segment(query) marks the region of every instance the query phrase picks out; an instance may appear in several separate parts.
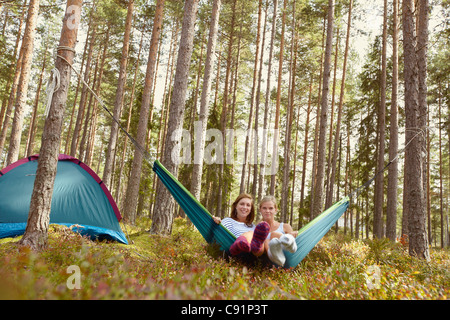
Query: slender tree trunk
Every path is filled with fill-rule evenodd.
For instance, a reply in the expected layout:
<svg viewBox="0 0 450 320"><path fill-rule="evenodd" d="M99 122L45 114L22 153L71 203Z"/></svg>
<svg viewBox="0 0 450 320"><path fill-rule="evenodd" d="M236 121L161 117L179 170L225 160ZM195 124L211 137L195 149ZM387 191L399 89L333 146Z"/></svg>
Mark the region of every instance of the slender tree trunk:
<svg viewBox="0 0 450 320"><path fill-rule="evenodd" d="M130 99L128 105L128 109L129 111L127 121L126 131L129 132L130 127L135 93L137 78L139 71L144 35L146 24L144 24L142 28L140 43L136 60L136 64L134 70L134 74L132 86L130 94ZM115 197L116 201L122 199L122 184L123 172L128 145L128 136L125 135L124 138L122 153L121 158L119 165L119 171L117 175L117 180L116 195Z"/></svg>
<svg viewBox="0 0 450 320"><path fill-rule="evenodd" d="M195 126L196 130L195 136L196 142L194 149L194 161L191 186L191 192L197 200L200 198L201 186L201 179L203 171L203 162L208 114L212 80L213 69L215 62L215 57L218 27L221 5L221 0L215 0L213 4L210 25L209 37L208 41L202 92L201 97L199 117L199 123Z"/></svg>
<svg viewBox="0 0 450 320"><path fill-rule="evenodd" d="M445 237L444 227L445 223L444 222L444 217L443 210L444 212L443 195L443 169L442 146L442 140L441 109L441 100L439 96L439 105L438 110L439 108L438 114L439 118L439 187L440 209L440 226L441 236L440 238L441 248L445 248L444 235Z"/></svg>
<svg viewBox="0 0 450 320"><path fill-rule="evenodd" d="M16 96L17 88L21 72L22 61L23 53L19 46L21 38L24 16L26 11L25 7L27 0L24 0L23 6L24 8L22 11L19 22L13 57L17 57L17 51L19 48L19 54L17 60L15 64L12 63L10 67L10 72L15 74L12 81L8 81L7 88L5 92L9 92L9 96L6 107L2 106L0 117L0 155L2 154L6 140L7 133L10 125L10 120Z"/></svg>
<svg viewBox="0 0 450 320"><path fill-rule="evenodd" d="M329 201L326 207L332 206L333 200L333 196L334 186L336 175L336 165L338 149L338 141L340 137L341 122L342 116L343 103L345 94L345 85L348 54L349 44L351 25L352 5L354 1L350 0L349 5L349 9L347 23L347 29L345 49L344 54L344 58L341 83L339 103L338 110L338 115L334 140L334 144L333 149L331 167L332 165L329 187L329 195L328 197Z"/></svg>
<svg viewBox="0 0 450 320"><path fill-rule="evenodd" d="M296 71L295 73L297 58L297 35L295 29L295 2L294 0L292 9L293 13L292 25L292 41L290 51L290 59L288 101L288 106L286 114L286 123L284 153L284 160L282 184L281 214L281 221L288 222L288 210L289 190L290 170L292 137L292 129L294 113L294 100L296 84ZM295 189L291 189L291 200ZM286 11L286 0L284 6L284 11ZM295 176L295 164L294 166L294 178ZM294 161L297 158L293 157Z"/></svg>
<svg viewBox="0 0 450 320"><path fill-rule="evenodd" d="M144 146L146 137L150 104L151 92L153 86L154 74L156 63L156 58L163 17L164 0L157 0L152 33L145 80L142 98L142 103L140 113L137 136L136 141L140 146ZM136 211L143 160L143 155L141 149L136 147L134 154L131 171L126 194L123 212L126 222L135 225Z"/></svg>
<svg viewBox="0 0 450 320"><path fill-rule="evenodd" d="M312 106L312 94L313 80L313 76L311 73L310 77L309 92L308 102L307 113L305 124L304 141L303 149L302 172L300 202L300 208L304 207L305 190L306 176L306 170L308 150L309 140L308 142L309 136L310 126L309 121L310 123L310 117ZM300 226L300 219L299 224Z"/></svg>
<svg viewBox="0 0 450 320"><path fill-rule="evenodd" d="M88 93L88 87L83 83L81 96L79 104L77 117L72 137L70 153L71 156L75 157L77 152L80 133L85 112L86 101ZM86 60L86 65L84 73L84 82L89 83L91 64L94 48L96 36L96 23L97 22L93 21L92 30L89 47L88 56ZM92 10L90 15L94 15L95 7L95 1L94 1Z"/></svg>
<svg viewBox="0 0 450 320"><path fill-rule="evenodd" d="M243 193L245 189L245 179L248 159L248 155L250 151L250 144L251 138L250 131L252 127L253 117L254 111L259 107L255 102L255 98L258 72L260 41L261 34L260 33L261 18L262 4L262 0L259 0L258 13L257 31L256 44L256 50L254 63L253 78L253 84L252 82L250 109L247 131L248 135L246 137L245 143L244 158L242 167L240 189L240 193ZM255 125L255 131L258 129Z"/></svg>
<svg viewBox="0 0 450 320"><path fill-rule="evenodd" d="M427 155L427 138L426 140L428 107L427 104L427 68L428 38L429 3L429 0L420 0L416 2L417 4L416 22L417 36L417 45L416 49L418 69L418 97L419 105L418 124L424 134L418 137L422 148L422 154ZM428 192L426 176L428 175L426 156L423 156L422 166L424 198L424 203L427 211L428 204L426 200Z"/></svg>
<svg viewBox="0 0 450 320"><path fill-rule="evenodd" d="M82 122L83 129L81 137L79 150L79 154L78 158L85 162L85 152L87 148L88 131L91 121L91 113L93 109L92 105L93 97L92 93L90 92L88 93L89 99L86 112L84 116L84 122ZM94 72L93 73L92 88L96 88L98 78L99 64L100 56L98 55L96 60Z"/></svg>
<svg viewBox="0 0 450 320"><path fill-rule="evenodd" d="M78 95L80 92L81 77L77 77L77 84L76 89L75 96L72 109L71 116L69 124L69 127L67 131L66 141L64 150L64 154L69 154L70 152L72 137L72 132L73 122L77 105ZM84 46L80 69L82 71L85 66L86 55L88 48L91 45L90 41L86 41ZM87 34L89 35L91 32L91 27L93 24L92 22L93 18L93 14L90 14L88 25ZM83 86L81 86L82 90Z"/></svg>
<svg viewBox="0 0 450 320"><path fill-rule="evenodd" d="M124 93L127 76L127 72L126 71L128 58L129 44L132 22L134 6L134 0L129 0L127 14L125 24L125 31L123 41L122 53L119 72L118 81L115 99L113 115L115 119L119 119L122 110ZM111 123L111 128L107 151L106 154L105 164L103 174L103 181L109 188L111 185L111 179L117 141L119 126L117 122L113 120Z"/></svg>
<svg viewBox="0 0 450 320"><path fill-rule="evenodd" d="M35 136L37 125L37 117L39 102L40 95L42 86L43 78L45 71L47 59L47 55L44 53L44 57L43 59L41 71L39 78L34 101L32 114L31 121L29 128L29 130L25 155L29 156L33 154ZM48 48L48 38L46 43L44 52L46 52Z"/></svg>
<svg viewBox="0 0 450 320"><path fill-rule="evenodd" d="M386 57L387 37L387 0L384 0L383 28L382 41L382 55L381 72L380 95L381 95L378 113L378 151L377 166L376 173L380 172L384 167L385 136L385 120L386 98L386 71L387 61ZM374 216L374 224L373 229L374 237L381 238L383 237L383 215L384 193L384 174L377 174L375 181L375 196L374 203L375 207Z"/></svg>
<svg viewBox="0 0 450 320"><path fill-rule="evenodd" d="M265 170L267 147L267 139L268 131L267 133L268 125L269 105L270 99L271 81L270 81L272 70L272 65L273 51L276 32L276 20L277 14L278 0L274 0L274 7L272 23L271 37L268 66L267 73L267 85L265 95L265 105L263 130L262 143L261 160L258 185L258 199L262 198L263 188L264 182Z"/></svg>
<svg viewBox="0 0 450 320"><path fill-rule="evenodd" d="M393 65L392 84L392 91L390 115L389 159L393 160L396 156L398 152L398 0L393 0L393 48L392 61ZM398 177L398 161L396 160L388 167L388 182L387 201L386 224L386 237L392 241L396 241L397 211L397 199Z"/></svg>
<svg viewBox="0 0 450 320"><path fill-rule="evenodd" d="M34 187L32 192L30 208L26 229L23 237L18 243L28 246L36 250L40 250L46 247L48 235L48 229L50 218L51 204L54 182L56 175L64 112L70 83L71 67L73 60L76 41L81 10L82 0L68 0L66 12L63 23L59 45L55 65L60 74L60 86L58 90L54 92L48 117L45 123Z"/></svg>
<svg viewBox="0 0 450 320"><path fill-rule="evenodd" d="M178 173L178 160L179 152L177 152L181 142L181 135L186 98L189 69L193 48L194 29L198 5L198 0L186 0L184 8L184 13L180 43L172 98L170 108L167 135L165 141L164 151L162 157L162 162L169 171L177 178ZM150 232L156 234L170 234L172 230L173 215L175 206L175 202L169 191L163 187L159 187L156 197L152 226Z"/></svg>
<svg viewBox="0 0 450 320"><path fill-rule="evenodd" d="M325 167L326 139L328 111L328 100L329 84L331 61L334 16L334 0L328 0L327 38L326 42L324 66L323 81L323 87L321 99L320 128L318 151L317 172L314 195L313 202L313 217L315 217L322 211L323 203L323 190Z"/></svg>
<svg viewBox="0 0 450 320"><path fill-rule="evenodd" d="M265 35L267 23L267 12L269 4L269 1L267 0L265 7L264 22L262 36L261 51L261 55L258 76L258 82L256 95L256 99L255 106L256 104L255 117L255 134L254 138L253 159L253 179L252 194L254 194L258 201L258 203L261 199L262 194L260 194L258 190L259 182L262 177L258 178L259 176L259 170L258 172L259 162L258 158L259 150L259 142L260 138L259 131L260 126L259 122L260 118L260 105L261 91L262 75L264 59L264 55L265 39L266 39Z"/></svg>
<svg viewBox="0 0 450 320"><path fill-rule="evenodd" d="M333 84L331 96L330 115L329 135L328 142L328 155L326 161L325 184L324 188L325 196L325 208L328 208L330 205L332 197L332 193L330 189L330 178L332 162L332 157L333 135L334 128L335 102L335 95L337 83L337 69L339 53L340 32L339 27L336 30L336 39L334 60L333 73Z"/></svg>
<svg viewBox="0 0 450 320"><path fill-rule="evenodd" d="M22 62L20 79L18 83L14 117L13 119L7 159L6 164L8 165L18 160L19 156L22 130L23 130L23 123L29 83L33 54L34 40L39 9L39 0L30 0L28 7L28 12L24 36L22 42Z"/></svg>
<svg viewBox="0 0 450 320"><path fill-rule="evenodd" d="M278 154L279 134L279 130L281 99L281 89L283 71L284 51L284 40L285 26L286 6L287 0L284 0L283 4L283 8L281 26L281 33L279 50L280 50L279 60L278 75L277 85L276 108L275 113L274 132L272 153L271 170L271 178L270 189L269 194L274 195L275 193L276 168L278 168ZM281 214L284 215L284 213Z"/></svg>
<svg viewBox="0 0 450 320"><path fill-rule="evenodd" d="M236 6L237 0L234 0L232 6L232 16L230 24L230 38L228 42L227 55L227 62L225 78L225 85L223 97L223 103L221 116L220 121L221 128L223 136L222 145L224 149L222 153L223 157L219 164L219 187L218 191L217 214L222 217L224 212L223 207L223 195L227 193L223 191L225 187L224 178L224 164L226 157L225 147L226 145L226 130L228 107L230 75L231 71L232 59L232 48L234 40L234 34Z"/></svg>
<svg viewBox="0 0 450 320"><path fill-rule="evenodd" d="M297 130L296 130L294 146L294 156L293 171L292 186L292 190L297 190L297 156L298 142L298 138L299 130L298 130L300 123L300 113L301 115L300 108L299 108L297 112L296 125ZM294 213L294 193L293 191L291 192L290 213L290 224L293 225L294 223L293 215ZM303 218L299 215L298 220L299 221ZM299 205L299 209L301 208Z"/></svg>
<svg viewBox="0 0 450 320"><path fill-rule="evenodd" d="M92 115L90 122L89 131L89 135L87 139L87 145L85 158L84 162L89 166L91 166L92 157L93 155L94 145L97 127L98 109L98 100L91 95L91 99L93 100ZM98 74L94 91L97 96L99 96L100 88L102 82L104 71L104 66L108 49L111 29L111 25L109 22L108 24L104 41L103 50L100 62Z"/></svg>
<svg viewBox="0 0 450 320"><path fill-rule="evenodd" d="M323 79L325 46L326 38L326 30L327 14L325 14L323 21L322 44L320 63L319 82L318 95L316 115L316 119L314 133L314 140L312 159L311 187L310 204L310 220L314 219L314 201L316 184L317 176L317 158L319 139L319 131L321 107L322 81Z"/></svg>

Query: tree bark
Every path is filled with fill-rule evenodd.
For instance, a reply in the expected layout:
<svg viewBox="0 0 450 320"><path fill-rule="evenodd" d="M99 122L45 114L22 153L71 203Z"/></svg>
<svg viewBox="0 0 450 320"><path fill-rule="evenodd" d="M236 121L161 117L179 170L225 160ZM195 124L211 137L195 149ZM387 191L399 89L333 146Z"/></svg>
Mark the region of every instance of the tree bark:
<svg viewBox="0 0 450 320"><path fill-rule="evenodd" d="M392 61L393 65L392 84L392 91L390 115L390 127L389 154L389 158L391 161L397 156L398 150L398 0L393 0L393 48ZM397 211L398 165L398 161L396 160L388 167L388 182L387 201L386 224L386 237L392 241L396 241Z"/></svg>
<svg viewBox="0 0 450 320"><path fill-rule="evenodd" d="M83 83L81 95L79 104L77 117L72 137L70 153L71 156L75 157L77 152L80 133L85 112L86 98L87 98L88 90L87 86ZM86 60L86 65L84 73L84 82L89 83L92 56L95 43L97 26L95 21L93 21L92 30L89 47L88 56ZM93 8L91 13L92 17L94 15L95 1L93 3Z"/></svg>
<svg viewBox="0 0 450 320"><path fill-rule="evenodd" d="M18 160L19 156L22 130L23 130L23 122L29 82L33 54L34 40L36 30L36 26L39 9L39 0L30 0L28 7L28 12L25 30L21 48L22 54L22 62L20 78L18 84L14 116L11 129L11 133L7 158L6 165L8 165Z"/></svg>
<svg viewBox="0 0 450 320"><path fill-rule="evenodd" d="M336 175L336 165L338 153L338 142L340 138L340 133L342 114L343 104L345 93L345 81L347 65L348 54L350 35L351 23L352 5L354 1L350 0L349 4L347 24L346 44L345 45L344 58L341 83L339 103L338 110L338 116L336 126L333 149L331 167L332 165L329 186L329 197L328 195L329 202L326 207L332 206L333 201L333 196L334 186Z"/></svg>
<svg viewBox="0 0 450 320"><path fill-rule="evenodd" d="M221 5L221 0L215 0L213 4L210 25L209 37L207 47L203 84L200 106L199 118L199 122L196 128L195 136L194 159L191 187L191 192L196 199L200 199L201 185L201 181L203 170L203 163L206 133L211 88L212 80L213 67L215 63L215 56L218 28Z"/></svg>
<svg viewBox="0 0 450 320"><path fill-rule="evenodd" d="M184 13L180 43L172 98L170 106L167 135L165 140L164 151L162 157L162 163L176 178L178 174L178 168L177 157L180 155L176 152L181 140L181 131L183 122L189 69L193 48L193 42L195 21L197 14L198 0L186 0L184 8ZM156 234L170 234L172 230L173 215L175 206L175 202L169 191L165 187L160 187L156 196L155 206L153 215L152 226L150 232Z"/></svg>
<svg viewBox="0 0 450 320"><path fill-rule="evenodd" d="M259 107L255 100L256 89L258 72L258 68L260 52L259 48L260 46L260 39L261 35L260 32L261 20L262 4L262 0L259 0L258 11L257 32L256 43L256 48L254 64L253 76L253 80L251 92L250 109L247 131L249 133L252 127L253 117L254 111ZM245 179L248 159L248 155L250 151L250 143L252 136L249 134L246 137L245 144L244 157L241 174L240 194L245 191ZM255 134L257 129L255 125ZM250 162L248 165L250 170ZM256 181L252 182L255 183ZM255 194L252 195L255 196Z"/></svg>
<svg viewBox="0 0 450 320"><path fill-rule="evenodd" d="M48 235L48 229L50 218L51 204L54 182L56 175L62 127L64 116L65 105L70 84L71 66L73 60L76 41L81 10L82 0L68 0L67 7L63 23L59 45L55 65L60 74L60 86L58 90L54 92L48 117L45 123L34 187L32 192L30 208L26 229L23 237L19 242L19 244L28 246L35 250L40 250L46 247Z"/></svg>
<svg viewBox="0 0 450 320"><path fill-rule="evenodd" d="M385 120L386 98L386 71L387 61L386 57L387 35L387 0L384 0L383 28L382 39L382 53L381 72L380 95L380 103L378 113L378 151L377 166L376 173L380 172L384 167L385 137ZM383 215L384 193L384 173L379 173L375 179L375 192L374 207L375 205L373 228L374 237L379 238L383 238Z"/></svg>
<svg viewBox="0 0 450 320"><path fill-rule="evenodd" d="M15 64L11 64L10 71L12 74L14 71L14 75L13 79L8 81L5 92L9 92L9 96L6 107L2 104L2 109L0 112L0 155L3 151L6 140L7 133L10 125L10 120L13 107L15 100L17 89L18 82L20 77L22 62L22 52L19 48L21 37L24 17L26 9L22 9L22 12L19 21L19 26L18 28L13 57L17 57L17 50L19 49L19 55ZM27 0L24 0L23 7L25 7Z"/></svg>
<svg viewBox="0 0 450 320"><path fill-rule="evenodd" d="M276 32L276 20L277 14L278 0L274 0L274 8L272 21L271 40L270 45L268 65L267 74L267 85L265 95L265 103L263 131L262 141L261 158L258 186L258 199L262 198L263 189L265 173L265 169L267 148L267 129L268 123L269 109L271 82L272 65L273 51Z"/></svg>
<svg viewBox="0 0 450 320"><path fill-rule="evenodd" d="M408 145L405 151L405 189L404 191L407 196L404 208L408 215L409 245L409 254L415 256L428 260L430 258L429 254L428 241L426 233L426 213L423 194L422 147L420 140L416 138L421 134L419 126L419 76L416 41L414 14L415 9L413 0L404 0L402 5L403 23L404 62L405 68L404 72L405 84L405 139Z"/></svg>
<svg viewBox="0 0 450 320"><path fill-rule="evenodd" d="M30 123L27 142L26 149L26 156L29 156L33 154L35 136L37 125L37 116L40 96L43 80L47 59L47 55L46 53L48 49L48 39L47 37L44 52L44 56L42 64L41 72L39 77L38 84L34 101L32 115Z"/></svg>
<svg viewBox="0 0 450 320"><path fill-rule="evenodd" d="M154 75L156 63L156 58L163 17L164 0L158 0L156 4L156 9L154 18L152 34L149 53L145 80L142 98L142 103L141 107L136 141L140 146L144 146L146 137L148 121L151 93L153 86ZM141 149L136 147L135 151L125 199L124 208L123 207L124 218L126 222L134 225L136 217L136 210L143 160L143 155Z"/></svg>
<svg viewBox="0 0 450 320"><path fill-rule="evenodd" d="M231 70L232 58L232 50L234 39L234 34L236 6L237 0L234 0L232 6L232 16L230 24L230 37L228 42L227 55L227 63L225 77L225 83L223 97L223 103L221 116L220 121L221 128L223 136L222 144L223 148L223 158L219 165L219 186L218 190L217 211L218 216L222 217L224 213L223 206L223 198L225 185L223 181L224 179L224 164L227 153L225 152L226 140L226 134L225 136L227 122L229 87Z"/></svg>
<svg viewBox="0 0 450 320"><path fill-rule="evenodd" d="M329 0L328 4L327 33L324 63L323 82L323 86L321 100L320 129L318 149L317 170L313 203L313 209L312 216L315 217L322 211L323 203L323 194L325 166L326 140L328 109L328 101L329 83L331 64L332 41L333 35L334 13L334 0Z"/></svg>
<svg viewBox="0 0 450 320"><path fill-rule="evenodd" d="M269 194L271 195L275 195L275 186L276 176L275 169L278 168L278 154L279 134L279 130L281 99L281 89L283 71L284 51L284 39L285 27L286 5L287 0L284 0L283 4L283 8L281 24L281 33L279 49L280 50L279 59L278 76L277 85L276 108L275 113L274 132L272 153L271 172L270 171L271 177L270 189ZM281 215L284 215L283 211Z"/></svg>
<svg viewBox="0 0 450 320"><path fill-rule="evenodd" d="M119 72L118 81L115 99L113 115L115 119L119 119L122 111L124 92L127 76L126 70L127 66L130 37L134 6L134 0L129 0L127 14L125 24L125 31L123 41L122 53ZM103 177L103 181L107 187L111 187L111 180L113 164L115 157L115 152L119 127L118 123L112 119L111 128L104 168Z"/></svg>

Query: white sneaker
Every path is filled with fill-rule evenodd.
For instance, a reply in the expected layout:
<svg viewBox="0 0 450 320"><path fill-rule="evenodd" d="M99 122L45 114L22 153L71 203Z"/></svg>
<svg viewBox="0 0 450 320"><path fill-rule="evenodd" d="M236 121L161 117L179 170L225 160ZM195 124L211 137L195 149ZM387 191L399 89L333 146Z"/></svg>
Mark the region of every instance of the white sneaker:
<svg viewBox="0 0 450 320"><path fill-rule="evenodd" d="M280 266L283 266L286 260L286 258L283 252L282 243L281 243L279 238L273 238L269 243L268 256L271 261Z"/></svg>
<svg viewBox="0 0 450 320"><path fill-rule="evenodd" d="M282 245L283 249L284 249L292 253L295 253L297 250L297 245L294 237L290 234L284 234L280 237L280 241Z"/></svg>

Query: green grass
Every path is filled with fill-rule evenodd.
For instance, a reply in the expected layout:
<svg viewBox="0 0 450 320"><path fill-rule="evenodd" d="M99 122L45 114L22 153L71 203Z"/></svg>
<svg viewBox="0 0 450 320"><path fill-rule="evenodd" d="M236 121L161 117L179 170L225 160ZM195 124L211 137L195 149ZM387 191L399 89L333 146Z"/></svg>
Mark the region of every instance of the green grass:
<svg viewBox="0 0 450 320"><path fill-rule="evenodd" d="M200 234L187 225L184 220L175 219L172 237L150 235L147 231L150 222L141 220L138 227L126 227L131 245L124 245L112 242L93 242L61 226L50 226L48 248L44 251L37 253L16 245L17 238L0 240L0 299L246 299L450 299L450 253L445 250L431 250L431 261L427 262L410 257L401 243L392 244L384 240L372 241L353 240L329 233L296 268L288 270L260 265L249 266L233 259L224 259L217 249L206 244ZM70 272L69 266L79 267L80 289L69 289L75 274Z"/></svg>

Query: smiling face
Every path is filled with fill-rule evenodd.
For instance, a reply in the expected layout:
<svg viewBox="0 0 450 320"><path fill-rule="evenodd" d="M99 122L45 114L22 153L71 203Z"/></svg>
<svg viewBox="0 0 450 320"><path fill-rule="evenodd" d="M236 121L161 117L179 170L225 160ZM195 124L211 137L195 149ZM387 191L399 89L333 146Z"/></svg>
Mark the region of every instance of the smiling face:
<svg viewBox="0 0 450 320"><path fill-rule="evenodd" d="M236 212L237 220L241 222L246 222L249 215L251 211L252 207L252 200L248 198L243 198L237 203L236 208Z"/></svg>
<svg viewBox="0 0 450 320"><path fill-rule="evenodd" d="M250 225L253 221L255 216L253 202L251 195L243 194L238 197L232 205L231 212L231 218L235 219L236 221L243 222Z"/></svg>

